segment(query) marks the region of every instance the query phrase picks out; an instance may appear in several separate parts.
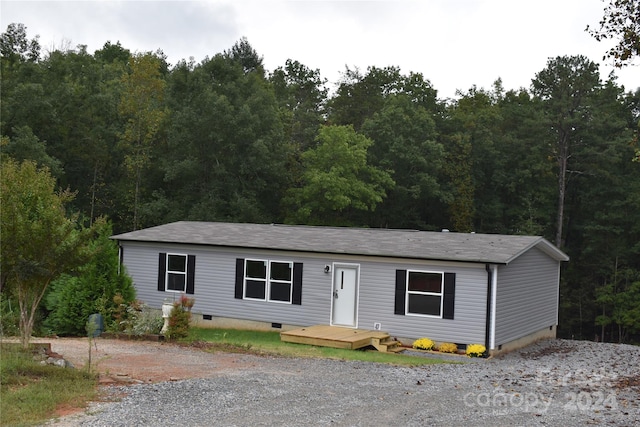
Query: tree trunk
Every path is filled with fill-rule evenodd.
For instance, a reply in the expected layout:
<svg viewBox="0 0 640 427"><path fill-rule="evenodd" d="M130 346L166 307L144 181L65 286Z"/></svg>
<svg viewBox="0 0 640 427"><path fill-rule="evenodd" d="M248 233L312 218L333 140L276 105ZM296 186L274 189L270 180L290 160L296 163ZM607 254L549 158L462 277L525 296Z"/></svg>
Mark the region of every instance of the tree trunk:
<svg viewBox="0 0 640 427"><path fill-rule="evenodd" d="M28 290L23 289L24 285L18 287L18 298L20 313L20 318L19 327L21 335L21 343L23 348L27 349L29 345L30 340L33 329L35 314L35 310L33 307L33 303L29 305Z"/></svg>
<svg viewBox="0 0 640 427"><path fill-rule="evenodd" d="M569 155L568 139L567 134L563 132L558 143L558 158L557 156L559 170L558 173L558 194L557 225L555 240L555 243L558 248L564 247L563 236L564 210L567 183L566 181L567 167Z"/></svg>
<svg viewBox="0 0 640 427"><path fill-rule="evenodd" d="M136 180L134 194L134 201L133 224L133 231L137 230L138 224L138 204L139 194L140 178L141 174L139 166L136 171Z"/></svg>
<svg viewBox="0 0 640 427"><path fill-rule="evenodd" d="M618 339L619 343L623 343L624 342L623 335L623 329L621 324L618 324Z"/></svg>
<svg viewBox="0 0 640 427"><path fill-rule="evenodd" d="M601 342L605 342L605 325L606 324L602 323L601 328ZM605 311L605 306L603 303L602 310L602 314L603 318L604 318L606 314Z"/></svg>
<svg viewBox="0 0 640 427"><path fill-rule="evenodd" d="M94 217L96 188L97 174L98 166L97 161L94 165L94 170L92 187L91 194L90 220L90 226L93 225L93 221Z"/></svg>
<svg viewBox="0 0 640 427"><path fill-rule="evenodd" d="M39 304L44 295L49 283L50 282L45 282L40 291L33 291L33 295L23 282L18 288L18 298L20 313L20 318L19 327L21 335L21 343L24 349L28 348L35 321L35 318Z"/></svg>

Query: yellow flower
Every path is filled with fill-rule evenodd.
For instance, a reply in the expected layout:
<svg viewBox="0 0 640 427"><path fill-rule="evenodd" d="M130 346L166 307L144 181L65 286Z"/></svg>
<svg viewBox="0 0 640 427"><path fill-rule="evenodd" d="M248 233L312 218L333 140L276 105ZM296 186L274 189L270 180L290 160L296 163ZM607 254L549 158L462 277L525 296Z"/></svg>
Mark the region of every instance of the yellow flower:
<svg viewBox="0 0 640 427"><path fill-rule="evenodd" d="M413 342L413 348L416 349L428 350L432 350L435 344L431 339L427 338L421 338Z"/></svg>
<svg viewBox="0 0 640 427"><path fill-rule="evenodd" d="M472 357L483 357L486 351L486 347L484 345L480 344L471 344L467 346L466 352L467 356Z"/></svg>
<svg viewBox="0 0 640 427"><path fill-rule="evenodd" d="M457 345L453 343L451 343L445 342L447 343L443 343L438 347L438 351L445 353L456 353L457 351Z"/></svg>

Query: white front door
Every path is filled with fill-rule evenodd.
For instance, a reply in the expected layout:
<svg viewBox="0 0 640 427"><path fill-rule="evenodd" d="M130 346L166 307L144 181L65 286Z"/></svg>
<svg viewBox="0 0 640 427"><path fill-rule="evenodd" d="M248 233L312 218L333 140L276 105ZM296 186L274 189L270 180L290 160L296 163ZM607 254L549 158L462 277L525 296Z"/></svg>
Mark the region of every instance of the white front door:
<svg viewBox="0 0 640 427"><path fill-rule="evenodd" d="M333 281L332 308L332 325L348 326L352 327L356 326L357 301L358 295L359 267L356 265L337 265L334 269Z"/></svg>

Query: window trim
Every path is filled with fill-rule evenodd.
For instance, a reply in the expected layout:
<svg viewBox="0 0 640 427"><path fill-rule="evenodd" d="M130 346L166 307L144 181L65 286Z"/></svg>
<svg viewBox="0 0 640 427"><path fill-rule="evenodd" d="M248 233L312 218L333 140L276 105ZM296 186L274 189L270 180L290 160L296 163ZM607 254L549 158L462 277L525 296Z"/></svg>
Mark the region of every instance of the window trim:
<svg viewBox="0 0 640 427"><path fill-rule="evenodd" d="M281 303L292 304L293 298L294 267L294 263L292 261L288 261L268 260L268 268L267 275L268 279L267 300L269 302ZM287 301L274 299L271 298L271 290L272 282L279 284L289 284L289 297ZM271 269L273 263L283 264L287 264L289 267L289 274L290 280L271 279Z"/></svg>
<svg viewBox="0 0 640 427"><path fill-rule="evenodd" d="M405 315L410 316L433 318L442 319L444 311L445 287L445 271L417 270L412 270L406 269L405 290ZM409 280L412 273L440 274L440 293L419 291L409 291ZM440 298L439 315L409 312L409 296L411 295L437 296Z"/></svg>
<svg viewBox="0 0 640 427"><path fill-rule="evenodd" d="M294 263L293 261L283 260L261 259L253 258L244 258L244 262L242 280L242 299L253 301L263 301L290 305L294 303ZM265 290L265 298L255 298L247 296L247 280L252 280L264 282ZM289 280L280 280L271 278L272 263L285 264L289 264L290 278ZM271 288L272 282L279 284L289 284L289 297L286 301L274 299L271 298ZM248 266L251 261L256 262L261 262L266 264L265 273L265 278L248 277L247 272Z"/></svg>
<svg viewBox="0 0 640 427"><path fill-rule="evenodd" d="M180 293L187 293L189 273L189 254L167 252L165 262L165 292ZM184 286L182 290L169 289L169 274L177 274L184 275ZM175 270L169 270L169 260L171 256L180 256L184 258L184 264L185 268L184 272Z"/></svg>

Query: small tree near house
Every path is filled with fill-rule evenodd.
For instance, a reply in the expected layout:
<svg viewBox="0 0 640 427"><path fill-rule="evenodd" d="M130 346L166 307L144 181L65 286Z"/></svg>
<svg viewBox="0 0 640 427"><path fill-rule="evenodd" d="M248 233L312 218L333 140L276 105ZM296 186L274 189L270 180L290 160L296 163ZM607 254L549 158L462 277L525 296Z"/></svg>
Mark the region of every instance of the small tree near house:
<svg viewBox="0 0 640 427"><path fill-rule="evenodd" d="M81 264L88 254L87 245L91 229L82 228L74 218L67 217L64 205L73 199L73 194L68 191L55 191L55 180L46 169L37 169L35 162L25 161L20 163L8 158L2 160L2 173L0 179L0 235L2 239L1 250L1 268L0 285L2 292L9 290L18 297L20 317L19 324L22 344L26 348L28 346L39 304L52 280L64 272L68 271Z"/></svg>

